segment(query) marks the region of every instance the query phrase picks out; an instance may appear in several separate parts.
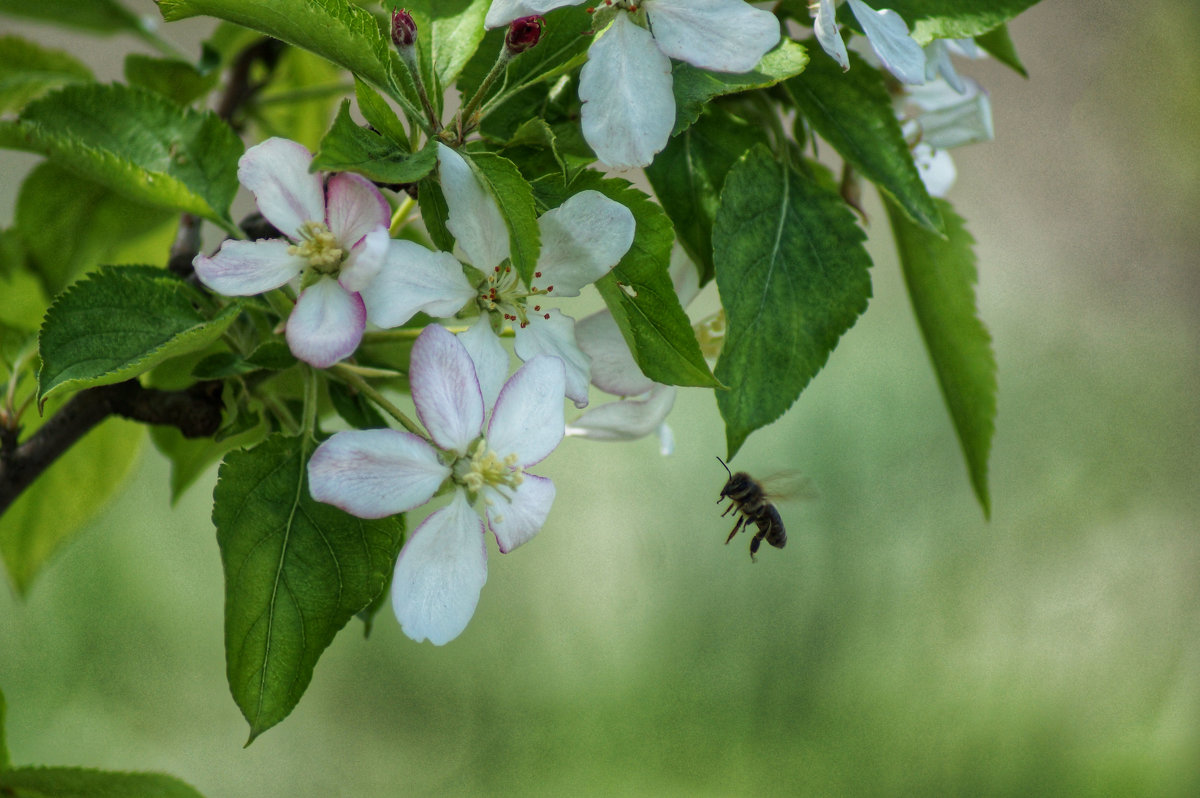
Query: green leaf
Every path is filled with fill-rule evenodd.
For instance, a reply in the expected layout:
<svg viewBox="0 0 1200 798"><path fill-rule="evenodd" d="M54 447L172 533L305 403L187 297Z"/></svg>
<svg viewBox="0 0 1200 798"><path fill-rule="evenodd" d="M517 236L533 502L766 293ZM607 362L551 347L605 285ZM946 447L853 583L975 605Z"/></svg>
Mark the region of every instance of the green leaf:
<svg viewBox="0 0 1200 798"><path fill-rule="evenodd" d="M283 52L272 72L270 82L254 100L253 111L258 139L280 136L301 143L312 152L316 149L331 121L338 101L344 98L347 92L347 77L341 69L323 58L301 49L289 46Z"/></svg>
<svg viewBox="0 0 1200 798"><path fill-rule="evenodd" d="M341 383L329 381L327 387L331 402L338 415L352 427L358 429L386 428L388 424L384 418L372 403L361 393Z"/></svg>
<svg viewBox="0 0 1200 798"><path fill-rule="evenodd" d="M972 486L986 516L991 515L987 476L989 453L995 426L996 402L996 365L989 334L977 315L975 289L977 276L972 237L948 201L938 200L947 227L945 240L913 225L891 202L887 206L910 299L965 457Z"/></svg>
<svg viewBox="0 0 1200 798"><path fill-rule="evenodd" d="M888 0L886 7L895 11L906 21L916 42L924 45L936 38L970 38L984 33L1006 22L1037 3L1040 0Z"/></svg>
<svg viewBox="0 0 1200 798"><path fill-rule="evenodd" d="M11 263L12 268L0 269L0 296L4 297L0 304L0 323L16 330L35 331L40 326L48 300L41 283L33 273L27 269L22 260ZM14 255L22 247L16 240L12 230L0 234L0 255Z"/></svg>
<svg viewBox="0 0 1200 798"><path fill-rule="evenodd" d="M141 19L114 0L0 0L0 14L24 17L64 27L105 34L121 32L142 33Z"/></svg>
<svg viewBox="0 0 1200 798"><path fill-rule="evenodd" d="M201 71L193 64L176 59L150 56L138 53L131 53L125 56L124 71L126 79L130 84L143 87L161 94L180 106L189 105L215 88L221 76L218 70Z"/></svg>
<svg viewBox="0 0 1200 798"><path fill-rule="evenodd" d="M407 133L397 114L380 94L361 80L355 79L355 95L360 112L367 123L382 136L407 151L411 151Z"/></svg>
<svg viewBox="0 0 1200 798"><path fill-rule="evenodd" d="M41 163L25 178L17 199L15 221L27 249L29 267L34 270L49 296L55 295L78 276L103 264L165 262L178 225L178 214L134 202L99 184L83 179L52 163Z"/></svg>
<svg viewBox="0 0 1200 798"><path fill-rule="evenodd" d="M155 773L126 773L62 767L49 767L41 768L27 767L0 772L0 795L16 798L203 798L196 790L174 777Z"/></svg>
<svg viewBox="0 0 1200 798"><path fill-rule="evenodd" d="M164 97L148 90L123 85L71 85L27 105L17 121L0 123L0 145L42 153L58 165L82 177L100 183L137 202L195 214L229 226L229 207L238 186L236 168L244 146L230 127L211 112L202 113L178 107Z"/></svg>
<svg viewBox="0 0 1200 798"><path fill-rule="evenodd" d="M227 305L210 320L198 308L204 297L185 281L168 272L147 266L108 267L69 287L48 310L39 338L42 365L39 375L39 402L58 392L120 382L143 373L170 358L207 347L222 334L239 312L238 304Z"/></svg>
<svg viewBox="0 0 1200 798"><path fill-rule="evenodd" d="M313 169L356 172L374 181L397 184L418 182L435 168L437 163L437 150L432 144L415 153L411 153L387 138L355 123L349 113L349 100L345 100L333 125L322 140L312 165Z"/></svg>
<svg viewBox="0 0 1200 798"><path fill-rule="evenodd" d="M540 249L540 236L532 189L513 163L507 159L491 153L462 151L462 155L473 165L475 174L496 200L509 232L511 262L527 285L531 284ZM488 269L497 264L471 264L481 269Z"/></svg>
<svg viewBox="0 0 1200 798"><path fill-rule="evenodd" d="M767 144L767 135L761 126L751 124L714 106L710 106L695 124L670 140L667 146L645 170L646 176L674 226L679 241L691 259L700 268L702 286L713 278L712 228L719 206L719 196L727 174L732 165L755 144Z"/></svg>
<svg viewBox="0 0 1200 798"><path fill-rule="evenodd" d="M714 97L771 86L801 73L809 62L808 54L803 47L790 39L784 38L777 47L765 55L754 71L741 74L710 72L683 62L675 62L673 68L673 91L676 103L676 119L672 134L677 134L695 122L704 106Z"/></svg>
<svg viewBox="0 0 1200 798"><path fill-rule="evenodd" d="M1003 24L983 34L976 36L976 43L1000 62L1008 66L1024 77L1028 77L1028 73L1020 59L1006 24Z"/></svg>
<svg viewBox="0 0 1200 798"><path fill-rule="evenodd" d="M267 433L265 425L259 424L217 441L203 438L185 438L176 426L154 425L149 427L150 439L156 449L170 460L170 500L173 505L195 481L232 449L251 446L262 440Z"/></svg>
<svg viewBox="0 0 1200 798"><path fill-rule="evenodd" d="M6 705L3 693L4 692L0 691L0 772L2 772L10 767L10 760L7 748L6 735Z"/></svg>
<svg viewBox="0 0 1200 798"><path fill-rule="evenodd" d="M18 593L25 594L37 574L55 552L78 532L112 496L128 474L141 447L143 426L120 419L109 419L95 428L71 447L40 475L0 517L0 551L9 575ZM32 434L43 422L33 412L22 417L26 434Z"/></svg>
<svg viewBox="0 0 1200 798"><path fill-rule="evenodd" d="M725 423L729 458L733 457L751 432L772 422L785 412L824 364L839 339L865 309L871 293L870 258L862 244L865 236L839 195L816 180L774 161L767 148L758 145L733 166L726 179L713 232L715 275L727 321L725 342L714 373L729 390L717 392L717 404Z"/></svg>
<svg viewBox="0 0 1200 798"><path fill-rule="evenodd" d="M786 88L815 131L831 144L845 160L897 202L913 220L932 231L940 232L941 224L936 205L923 184L901 130L882 72L872 68L856 53L850 52L851 68L845 73L832 58L819 58L801 75L786 82Z"/></svg>
<svg viewBox="0 0 1200 798"><path fill-rule="evenodd" d="M250 741L288 715L304 693L317 660L339 630L383 591L403 540L403 516L371 521L358 519L310 497L307 482L307 463L312 443L309 439L276 435L253 449L230 453L222 464L214 497L213 516L226 579L225 635L228 679L233 696L250 725Z"/></svg>
<svg viewBox="0 0 1200 798"><path fill-rule="evenodd" d="M439 89L451 86L478 47L485 34L483 23L491 0L387 0L383 5L388 12L397 7L403 7L410 12L417 26L419 49L426 81L433 76ZM430 99L436 102L440 101L440 90Z"/></svg>
<svg viewBox="0 0 1200 798"><path fill-rule="evenodd" d="M449 252L453 250L456 240L445 225L450 212L439 182L430 176L419 183L417 199L422 221L431 240L438 249Z"/></svg>
<svg viewBox="0 0 1200 798"><path fill-rule="evenodd" d="M64 51L45 48L17 36L0 36L0 113L18 110L31 100L47 91L66 84L92 80L92 74L89 68L72 56Z"/></svg>

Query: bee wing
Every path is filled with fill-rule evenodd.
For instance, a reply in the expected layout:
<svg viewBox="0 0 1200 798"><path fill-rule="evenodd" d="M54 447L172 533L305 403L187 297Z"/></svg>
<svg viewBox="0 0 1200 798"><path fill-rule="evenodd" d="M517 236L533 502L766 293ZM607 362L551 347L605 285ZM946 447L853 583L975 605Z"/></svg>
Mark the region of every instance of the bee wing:
<svg viewBox="0 0 1200 798"><path fill-rule="evenodd" d="M763 479L759 483L768 499L775 501L802 500L812 500L817 498L818 494L813 483L799 472L794 470L785 470L773 474Z"/></svg>

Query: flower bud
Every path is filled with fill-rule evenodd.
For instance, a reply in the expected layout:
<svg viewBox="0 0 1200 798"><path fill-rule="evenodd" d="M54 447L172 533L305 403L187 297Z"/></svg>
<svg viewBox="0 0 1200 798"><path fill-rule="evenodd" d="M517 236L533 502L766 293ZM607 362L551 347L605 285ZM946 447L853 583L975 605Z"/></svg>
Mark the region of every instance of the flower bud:
<svg viewBox="0 0 1200 798"><path fill-rule="evenodd" d="M406 9L398 8L392 11L391 24L391 38L395 47L402 50L412 48L416 42L417 34L417 26L410 13Z"/></svg>
<svg viewBox="0 0 1200 798"><path fill-rule="evenodd" d="M540 39L544 24L544 17L533 15L519 18L510 23L505 39L505 45L511 57L527 50L537 45Z"/></svg>

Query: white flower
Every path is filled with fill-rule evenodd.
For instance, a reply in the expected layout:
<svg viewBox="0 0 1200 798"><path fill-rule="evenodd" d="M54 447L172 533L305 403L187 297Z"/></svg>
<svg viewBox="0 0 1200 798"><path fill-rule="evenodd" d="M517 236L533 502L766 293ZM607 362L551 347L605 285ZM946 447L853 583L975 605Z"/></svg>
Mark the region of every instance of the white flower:
<svg viewBox="0 0 1200 798"><path fill-rule="evenodd" d="M945 197L956 178L956 170L948 149L974 143L990 141L994 138L991 109L988 95L976 81L960 78L961 91L945 80L933 80L923 86L910 88L906 101L916 109L909 117L903 129L907 138L916 142L913 148L914 161L926 188L933 197Z"/></svg>
<svg viewBox="0 0 1200 798"><path fill-rule="evenodd" d="M925 52L909 34L908 27L898 13L889 9L876 11L860 0L847 0L854 15L883 64L897 78L908 84L919 84L925 81L926 63ZM814 33L825 52L842 66L843 70L849 70L848 54L835 19L835 0L818 0L814 21Z"/></svg>
<svg viewBox="0 0 1200 798"><path fill-rule="evenodd" d="M935 81L940 75L957 93L964 94L968 93L968 88L956 71L950 57L951 53L974 59L985 58L986 54L978 46L973 39L935 39L925 46L926 62L926 82Z"/></svg>
<svg viewBox="0 0 1200 798"><path fill-rule="evenodd" d="M405 633L417 642L427 639L439 646L459 636L472 616L487 574L484 523L470 505L481 502L483 515L502 552L508 552L532 538L543 525L556 493L552 481L523 471L546 457L563 438L563 365L553 357L533 357L503 385L484 431L486 406L474 362L458 338L436 324L423 329L412 350L410 377L414 403L433 444L412 433L384 429L337 432L317 448L308 464L310 491L315 500L333 504L358 517L379 518L410 510L429 501L447 479L454 488L450 504L432 513L410 536L397 560L392 586L393 609Z"/></svg>
<svg viewBox="0 0 1200 798"><path fill-rule="evenodd" d="M473 355L482 350L503 352L490 323L490 315L512 324L516 354L524 361L545 353L562 359L566 369L566 395L581 407L586 405L590 369L589 360L576 344L573 319L548 306L558 299L578 296L583 287L606 275L632 245L636 221L629 209L594 190L582 191L538 219L541 247L532 285L525 285L509 262L510 250L509 234L495 200L475 176L466 160L451 148L439 144L438 154L442 187L450 213L446 224L471 264L485 275L479 286L472 286L464 274L462 265L451 253L433 252L413 242L396 241L385 265L364 295L371 320L383 326L399 326L420 310L439 319L453 316L474 299L483 315L465 336L464 344ZM479 374L485 397L493 400L506 372Z"/></svg>
<svg viewBox="0 0 1200 798"><path fill-rule="evenodd" d="M596 7L596 35L580 78L583 135L601 162L618 170L648 165L666 145L676 120L670 59L677 59L707 70L735 73L749 72L780 39L779 21L773 14L738 0L607 0ZM487 28L503 25L520 16L575 4L580 0L493 0L485 21Z"/></svg>
<svg viewBox="0 0 1200 798"><path fill-rule="evenodd" d="M361 340L367 316L360 292L380 268L388 248L389 205L373 184L357 174L339 173L325 182L322 175L308 172L313 157L301 144L281 138L271 138L247 150L239 161L238 180L254 194L261 214L288 238L254 241L226 240L214 256L197 256L192 265L203 284L224 295L245 296L266 292L300 277L300 296L286 324L286 339L295 357L324 369L353 353Z"/></svg>

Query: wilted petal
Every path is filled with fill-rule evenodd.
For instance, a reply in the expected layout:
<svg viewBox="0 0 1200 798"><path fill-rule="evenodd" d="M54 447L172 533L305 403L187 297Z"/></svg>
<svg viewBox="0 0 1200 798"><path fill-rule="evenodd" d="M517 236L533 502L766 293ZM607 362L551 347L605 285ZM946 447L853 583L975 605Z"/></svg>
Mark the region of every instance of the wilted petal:
<svg viewBox="0 0 1200 798"><path fill-rule="evenodd" d="M199 279L209 288L227 296L250 296L280 287L302 272L307 265L307 261L299 256L288 254L289 242L281 239L265 239L256 241L225 240L217 254L211 257L200 255L193 260L193 267Z"/></svg>
<svg viewBox="0 0 1200 798"><path fill-rule="evenodd" d="M814 33L823 50L841 66L844 71L849 69L849 58L846 46L840 34L836 19L836 12L833 0L820 0L813 24Z"/></svg>
<svg viewBox="0 0 1200 798"><path fill-rule="evenodd" d="M481 315L469 329L457 336L473 361L486 408L493 408L508 373L509 357L499 338L491 328L490 320L487 315Z"/></svg>
<svg viewBox="0 0 1200 798"><path fill-rule="evenodd" d="M570 197L562 205L543 214L538 220L542 246L536 269L542 273L538 287L552 286L554 297L577 297L582 287L602 277L618 263L632 244L636 225L632 212L625 206L594 190L586 190Z"/></svg>
<svg viewBox="0 0 1200 798"><path fill-rule="evenodd" d="M543 318L534 318L526 327L515 326L514 350L520 359L527 361L540 354L548 355L561 359L566 369L565 393L579 407L585 407L588 401L588 386L590 379L590 360L580 349L575 339L574 320L553 309L545 312Z"/></svg>
<svg viewBox="0 0 1200 798"><path fill-rule="evenodd" d="M488 526L496 537L499 549L503 553L507 553L531 539L543 527L555 497L555 489L552 480L530 474L524 474L523 482L506 496L493 487L485 487L483 491Z"/></svg>
<svg viewBox="0 0 1200 798"><path fill-rule="evenodd" d="M301 360L318 368L326 368L353 353L360 342L365 328L366 314L361 295L347 291L334 279L322 278L302 292L286 324L285 337L293 354Z"/></svg>
<svg viewBox="0 0 1200 798"><path fill-rule="evenodd" d="M919 84L925 82L925 52L909 34L907 26L898 13L889 9L874 11L861 0L847 0L850 6L875 51L886 68L901 81L911 84Z"/></svg>
<svg viewBox="0 0 1200 798"><path fill-rule="evenodd" d="M583 0L493 0L485 18L485 28L489 29L505 25L518 18L538 14L544 14L548 11L562 6L579 4Z"/></svg>
<svg viewBox="0 0 1200 798"><path fill-rule="evenodd" d="M388 254L391 240L386 227L381 226L373 229L352 248L348 258L341 268L339 275L339 282L350 291L362 291L378 274Z"/></svg>
<svg viewBox="0 0 1200 798"><path fill-rule="evenodd" d="M590 377L592 384L604 391L619 396L636 396L648 392L654 384L638 367L626 342L610 312L603 309L577 322L575 326L575 336L578 346L590 359Z"/></svg>
<svg viewBox="0 0 1200 798"><path fill-rule="evenodd" d="M667 55L704 69L741 74L754 69L763 56L780 41L780 22L771 12L753 7L743 0L645 0L644 5L658 46Z"/></svg>
<svg viewBox="0 0 1200 798"><path fill-rule="evenodd" d="M330 230L343 246L350 247L374 229L388 226L390 219L390 209L386 200L376 186L360 174L343 172L330 177L326 189L326 222Z"/></svg>
<svg viewBox="0 0 1200 798"><path fill-rule="evenodd" d="M442 189L449 211L446 227L454 236L473 266L483 271L490 270L510 256L509 233L495 199L480 182L465 159L449 146L438 143L439 171Z"/></svg>
<svg viewBox="0 0 1200 798"><path fill-rule="evenodd" d="M323 222L325 218L325 197L320 174L309 173L312 156L302 144L274 136L247 150L239 161L238 176L239 182L254 194L260 211L269 222L286 235L294 239L301 226L306 222Z"/></svg>
<svg viewBox="0 0 1200 798"><path fill-rule="evenodd" d="M419 416L435 442L443 449L466 455L470 443L479 436L483 425L484 405L473 362L461 342L444 328L434 324L426 327L418 337L412 348L410 374L411 393Z"/></svg>
<svg viewBox="0 0 1200 798"><path fill-rule="evenodd" d="M315 500L334 505L359 518L381 518L410 510L427 502L452 471L439 461L436 450L417 435L389 429L340 431L319 445L308 462L309 491Z"/></svg>
<svg viewBox="0 0 1200 798"><path fill-rule="evenodd" d="M645 399L628 399L615 401L592 407L577 419L567 424L566 435L601 441L623 441L634 440L656 432L671 410L676 394L675 389L670 386L655 384Z"/></svg>
<svg viewBox="0 0 1200 798"><path fill-rule="evenodd" d="M371 284L363 292L370 322L386 328L402 325L418 312L424 312L434 317L443 318L452 316L476 296L476 292L465 277L461 263L450 253L431 251L413 241L393 240L389 244L386 262Z"/></svg>
<svg viewBox="0 0 1200 798"><path fill-rule="evenodd" d="M505 384L497 400L488 429L487 445L503 459L510 454L517 454L517 465L525 467L535 464L548 455L562 441L564 424L563 397L563 363L555 357L535 357L523 365Z"/></svg>
<svg viewBox="0 0 1200 798"><path fill-rule="evenodd" d="M585 139L602 162L616 170L649 165L656 154L665 147L676 120L670 61L659 49L648 31L630 21L626 13L618 13L609 28L593 42L588 51L588 60L582 69L578 95L582 103L582 128Z"/></svg>
<svg viewBox="0 0 1200 798"><path fill-rule="evenodd" d="M994 140L993 119L989 96L978 83L970 79L964 79L965 93L960 94L940 80L910 90L910 100L924 111L916 117L921 129L921 140L936 148L945 149Z"/></svg>
<svg viewBox="0 0 1200 798"><path fill-rule="evenodd" d="M443 645L461 634L472 617L487 576L486 551L482 521L471 508L462 491L457 491L450 505L433 513L414 531L401 552L397 561L391 589L393 610L406 635L418 642L428 639L435 645Z"/></svg>

